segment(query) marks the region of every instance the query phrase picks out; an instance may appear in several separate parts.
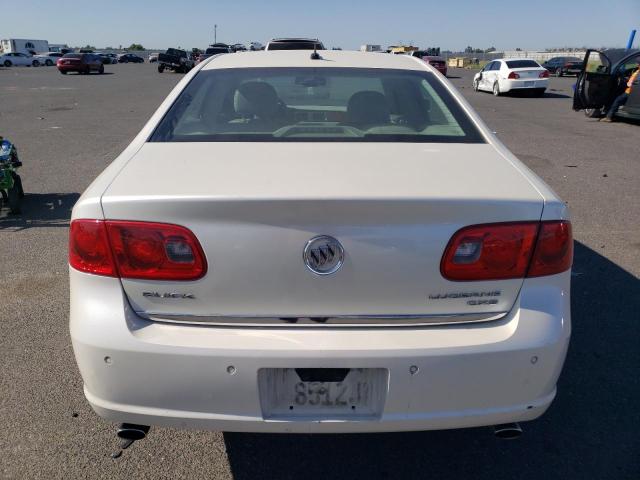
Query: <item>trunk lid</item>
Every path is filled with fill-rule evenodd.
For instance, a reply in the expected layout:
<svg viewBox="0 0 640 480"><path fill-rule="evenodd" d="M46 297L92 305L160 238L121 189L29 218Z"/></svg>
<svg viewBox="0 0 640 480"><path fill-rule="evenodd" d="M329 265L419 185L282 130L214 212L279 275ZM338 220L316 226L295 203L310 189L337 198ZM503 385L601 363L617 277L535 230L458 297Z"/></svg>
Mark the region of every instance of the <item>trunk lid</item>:
<svg viewBox="0 0 640 480"><path fill-rule="evenodd" d="M209 267L206 276L196 281L176 282L123 279L122 284L134 310L141 313L192 316L309 317L413 315L451 315L506 312L513 306L523 280L452 282L441 277L440 262L446 245L459 228L473 224L540 219L544 199L522 173L488 144L210 143L147 143L126 165L101 198L106 219L168 222L190 228L202 245ZM303 250L310 238L326 234L338 240L344 248L344 264L336 273L320 277L309 271L303 261ZM190 294L195 298L157 298L144 292ZM474 304L468 299L489 297L497 302Z"/></svg>
<svg viewBox="0 0 640 480"><path fill-rule="evenodd" d="M520 79L538 79L542 72L547 70L543 68L534 69L528 68L515 68L509 70L517 73L520 77Z"/></svg>

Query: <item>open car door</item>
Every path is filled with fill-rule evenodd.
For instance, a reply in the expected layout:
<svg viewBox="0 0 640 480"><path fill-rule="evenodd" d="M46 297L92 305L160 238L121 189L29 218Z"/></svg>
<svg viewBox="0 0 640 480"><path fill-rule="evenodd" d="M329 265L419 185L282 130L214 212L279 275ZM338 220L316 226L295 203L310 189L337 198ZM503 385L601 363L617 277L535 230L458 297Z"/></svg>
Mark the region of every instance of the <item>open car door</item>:
<svg viewBox="0 0 640 480"><path fill-rule="evenodd" d="M574 93L573 106L574 110L591 109L598 109L604 107L608 102L615 87L615 76L611 70L611 62L606 55L596 50L587 50L584 58L581 72L578 76Z"/></svg>

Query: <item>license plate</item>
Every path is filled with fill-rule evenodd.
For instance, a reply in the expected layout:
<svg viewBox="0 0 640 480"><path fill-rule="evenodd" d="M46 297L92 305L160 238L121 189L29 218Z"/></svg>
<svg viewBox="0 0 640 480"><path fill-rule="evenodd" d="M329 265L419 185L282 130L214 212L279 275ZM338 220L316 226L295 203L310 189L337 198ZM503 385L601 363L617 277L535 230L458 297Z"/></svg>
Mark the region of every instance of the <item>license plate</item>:
<svg viewBox="0 0 640 480"><path fill-rule="evenodd" d="M345 369L348 373L342 378L332 378L332 371L341 369L307 369L303 370L289 369L260 369L259 374L259 386L261 403L264 419L277 418L340 419L348 418L377 417L381 415L386 397L388 372L386 369Z"/></svg>
<svg viewBox="0 0 640 480"><path fill-rule="evenodd" d="M535 81L525 81L524 84L525 87L533 87L535 85Z"/></svg>

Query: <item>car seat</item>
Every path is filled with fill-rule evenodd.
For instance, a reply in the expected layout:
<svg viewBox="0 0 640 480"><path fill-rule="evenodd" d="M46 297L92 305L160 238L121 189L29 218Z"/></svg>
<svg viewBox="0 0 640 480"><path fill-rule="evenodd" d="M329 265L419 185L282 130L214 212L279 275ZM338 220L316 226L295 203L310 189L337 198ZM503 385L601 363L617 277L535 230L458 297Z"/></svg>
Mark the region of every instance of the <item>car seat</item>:
<svg viewBox="0 0 640 480"><path fill-rule="evenodd" d="M244 118L254 122L269 123L276 123L285 121L285 107L279 98L276 91L273 86L265 82L255 81L250 81L242 84L236 89L233 101L235 112Z"/></svg>
<svg viewBox="0 0 640 480"><path fill-rule="evenodd" d="M390 124L390 109L386 98L383 94L373 91L361 91L352 95L347 104L346 119L346 124L351 125L364 130L374 126L385 125Z"/></svg>

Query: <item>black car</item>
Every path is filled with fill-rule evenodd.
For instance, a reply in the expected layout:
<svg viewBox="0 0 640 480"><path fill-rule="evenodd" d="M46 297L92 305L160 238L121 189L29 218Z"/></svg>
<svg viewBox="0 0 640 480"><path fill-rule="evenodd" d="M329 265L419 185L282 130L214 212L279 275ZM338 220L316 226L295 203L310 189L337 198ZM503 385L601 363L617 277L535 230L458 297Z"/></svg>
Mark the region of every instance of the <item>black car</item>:
<svg viewBox="0 0 640 480"><path fill-rule="evenodd" d="M121 54L118 58L118 62L121 63L144 63L144 59L141 57L137 55L129 53Z"/></svg>
<svg viewBox="0 0 640 480"><path fill-rule="evenodd" d="M208 58L212 56L221 54L234 53L231 47L225 44L213 44L205 50L205 52L197 55L197 64Z"/></svg>
<svg viewBox="0 0 640 480"><path fill-rule="evenodd" d="M179 73L186 73L194 67L195 63L192 53L188 53L184 50L180 49L170 48L164 53L160 53L158 56L158 65L157 69L160 74L166 69L169 69Z"/></svg>
<svg viewBox="0 0 640 480"><path fill-rule="evenodd" d="M113 64L118 63L118 58L117 54L111 53L100 53L96 54L101 58L103 64Z"/></svg>
<svg viewBox="0 0 640 480"><path fill-rule="evenodd" d="M584 110L587 116L594 118L603 116L607 111L617 96L624 92L631 75L640 63L640 49L612 49L602 51L590 50L586 52L581 71L578 77L574 93L573 106L574 110ZM640 120L640 82L636 82L632 87L631 93L625 105L619 108L616 114L618 116Z"/></svg>
<svg viewBox="0 0 640 480"><path fill-rule="evenodd" d="M576 57L553 57L542 64L548 71L558 77L562 77L564 75L573 74L577 75L580 73L582 66L582 60Z"/></svg>

